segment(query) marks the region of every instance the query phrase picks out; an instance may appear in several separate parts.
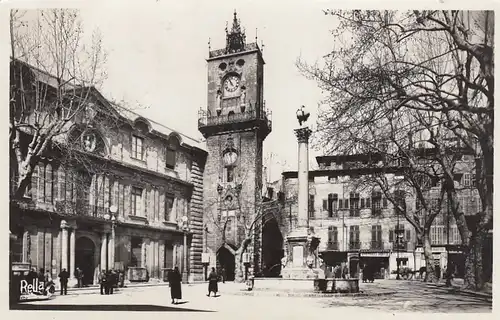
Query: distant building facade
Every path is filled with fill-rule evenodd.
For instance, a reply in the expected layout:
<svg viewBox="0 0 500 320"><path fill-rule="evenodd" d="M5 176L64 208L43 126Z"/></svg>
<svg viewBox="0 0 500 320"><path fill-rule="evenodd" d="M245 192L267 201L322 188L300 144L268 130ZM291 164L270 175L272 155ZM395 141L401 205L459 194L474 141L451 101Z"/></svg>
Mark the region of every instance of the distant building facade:
<svg viewBox="0 0 500 320"><path fill-rule="evenodd" d="M375 271L375 278L396 278L397 266L417 270L426 265L421 242L417 240L415 229L394 207L381 191L375 187L357 191L353 177L357 178L374 172L366 166L366 155L359 154L346 156L322 156L315 158L320 168L309 172L309 226L314 228L316 235L322 239L317 252L323 260L327 274L331 274L337 265L347 264L351 277L358 277L363 268L368 267ZM444 270L449 259L458 267L457 274L463 274L464 257L460 247L461 239L453 217L443 203L443 209L433 222L430 234L434 263ZM282 223L280 227L284 236L293 229L297 214L297 172L283 172L281 181L275 186L282 194ZM459 172L454 179L460 188L459 197L461 207L466 215L475 214L480 207L480 199L473 187L473 159L463 155ZM411 212L418 211L424 214L415 198L405 197L406 207ZM388 180L397 179L400 167L384 168ZM439 190L440 185L436 185L434 189Z"/></svg>
<svg viewBox="0 0 500 320"><path fill-rule="evenodd" d="M90 89L89 103L84 115L77 115L60 143L76 143L80 147L71 160L65 159L54 148L50 148L40 159L24 198L18 200L11 197L10 206L11 257L13 262L24 262L39 270L43 268L56 278L62 268L66 268L74 279L74 272L77 267L83 271L85 284L97 283L98 271L113 269L124 271L126 279L133 281L145 281L151 279L164 279L165 270L178 266L186 279L202 279L201 261L203 218L202 204L204 168L207 154L202 143L155 121L148 119L108 101L96 89ZM34 81L45 81L50 86L51 75L25 64ZM94 121L101 112L112 113L113 123ZM15 164L11 162L11 181L15 183ZM30 136L27 132L24 141L29 141Z"/></svg>

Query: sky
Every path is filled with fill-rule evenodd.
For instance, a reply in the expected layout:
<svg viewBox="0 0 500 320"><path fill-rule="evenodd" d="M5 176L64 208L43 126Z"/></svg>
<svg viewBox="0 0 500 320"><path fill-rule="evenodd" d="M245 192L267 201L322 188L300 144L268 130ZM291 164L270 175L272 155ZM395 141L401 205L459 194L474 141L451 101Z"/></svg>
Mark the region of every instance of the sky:
<svg viewBox="0 0 500 320"><path fill-rule="evenodd" d="M256 1L208 1L204 2L194 1L170 2L159 0L143 0L139 5L128 2L117 7L115 2L106 1L98 6L87 6L80 11L86 32L90 32L98 27L102 35L104 48L108 53L107 70L108 76L101 90L106 97L126 101L138 112L183 133L198 138L203 138L197 129L198 110L207 106L207 72L208 42L210 37L212 50L225 47L225 31L226 21L231 25L234 9L247 33L247 42L254 42L257 28L258 44L264 43L263 56L266 63L264 71L264 96L266 107L272 111L273 131L264 142L264 156L271 159L267 174L271 180L279 179L282 170L297 170L297 142L293 129L299 127L295 112L303 104L311 111L310 126L315 124L315 111L323 95L316 84L299 73L295 63L299 57L313 63L331 50L333 41L330 31L334 22L332 16L324 16L322 3L291 2L286 5L272 5ZM310 150L311 159L320 153Z"/></svg>

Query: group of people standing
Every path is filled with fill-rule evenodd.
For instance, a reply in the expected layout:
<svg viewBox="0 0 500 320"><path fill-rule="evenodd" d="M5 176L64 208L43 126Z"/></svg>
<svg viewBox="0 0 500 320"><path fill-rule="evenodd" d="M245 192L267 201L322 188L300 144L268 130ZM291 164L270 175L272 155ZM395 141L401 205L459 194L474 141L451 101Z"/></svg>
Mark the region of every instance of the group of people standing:
<svg viewBox="0 0 500 320"><path fill-rule="evenodd" d="M113 294L115 286L117 286L119 281L119 277L118 273L114 270L102 270L100 273L98 278L100 286L100 293L101 295L106 294L106 295L111 294Z"/></svg>

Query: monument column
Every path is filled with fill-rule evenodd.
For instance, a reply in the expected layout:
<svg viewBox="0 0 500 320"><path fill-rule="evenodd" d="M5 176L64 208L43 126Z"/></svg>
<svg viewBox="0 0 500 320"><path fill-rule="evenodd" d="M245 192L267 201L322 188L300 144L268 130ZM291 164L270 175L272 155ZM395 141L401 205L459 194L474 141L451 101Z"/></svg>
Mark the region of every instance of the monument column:
<svg viewBox="0 0 500 320"><path fill-rule="evenodd" d="M292 230L287 237L286 243L288 255L286 258L285 265L281 274L283 279L313 279L324 278L324 272L320 269L316 267L316 250L319 244L319 238L314 235L314 229L309 227L309 185L308 162L308 143L312 130L308 128L305 124L310 114L306 111L303 105L297 112L297 118L301 127L294 130L298 141L298 195L297 193L298 205L297 224L292 226Z"/></svg>
<svg viewBox="0 0 500 320"><path fill-rule="evenodd" d="M308 216L309 187L308 166L308 144L309 138L312 132L308 127L305 127L294 130L298 141L298 219L296 229L305 232L307 235L307 229L309 225Z"/></svg>

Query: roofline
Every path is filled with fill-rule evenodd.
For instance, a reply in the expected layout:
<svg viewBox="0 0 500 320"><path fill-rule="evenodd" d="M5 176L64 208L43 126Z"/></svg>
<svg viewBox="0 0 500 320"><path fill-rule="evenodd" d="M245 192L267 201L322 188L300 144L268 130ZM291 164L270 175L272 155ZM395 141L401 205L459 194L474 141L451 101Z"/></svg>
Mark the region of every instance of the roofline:
<svg viewBox="0 0 500 320"><path fill-rule="evenodd" d="M384 170L387 173L397 173L403 171L406 167L397 166L399 167L390 166L392 167L386 167L382 168L378 167L351 168L349 169L335 169L315 170L309 171L309 177L326 177L334 175L346 175L358 173L359 174L367 174L375 170L380 171ZM284 179L298 179L298 171L286 171L281 173Z"/></svg>

